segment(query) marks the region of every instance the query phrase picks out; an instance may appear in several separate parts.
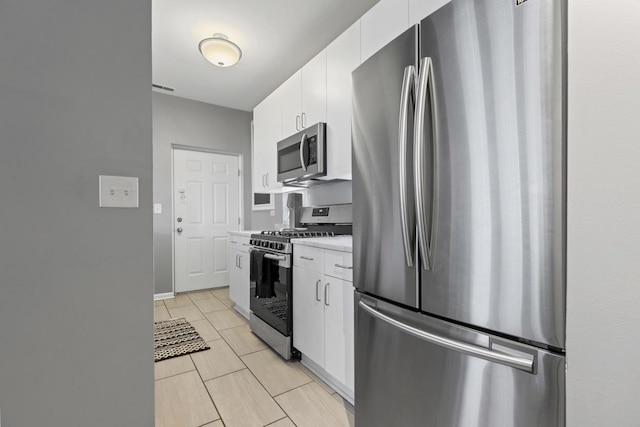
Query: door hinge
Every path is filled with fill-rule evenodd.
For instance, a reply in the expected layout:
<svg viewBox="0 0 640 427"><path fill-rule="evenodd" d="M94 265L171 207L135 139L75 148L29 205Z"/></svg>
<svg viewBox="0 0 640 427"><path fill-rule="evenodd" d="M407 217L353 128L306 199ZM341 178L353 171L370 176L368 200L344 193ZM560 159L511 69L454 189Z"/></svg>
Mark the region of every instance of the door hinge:
<svg viewBox="0 0 640 427"><path fill-rule="evenodd" d="M241 171L242 170L238 169L238 174L239 178L241 175Z"/></svg>
<svg viewBox="0 0 640 427"><path fill-rule="evenodd" d="M241 219L242 218L238 217L238 225L241 225Z"/></svg>

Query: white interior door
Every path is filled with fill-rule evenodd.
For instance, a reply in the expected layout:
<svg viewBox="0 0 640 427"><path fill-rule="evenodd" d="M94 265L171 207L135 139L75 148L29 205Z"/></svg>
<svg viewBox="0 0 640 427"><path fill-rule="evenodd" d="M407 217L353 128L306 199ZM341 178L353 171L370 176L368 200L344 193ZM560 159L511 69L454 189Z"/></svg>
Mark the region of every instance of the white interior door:
<svg viewBox="0 0 640 427"><path fill-rule="evenodd" d="M239 160L238 156L213 153L174 149L173 181L174 195L174 249L175 293L227 286L229 282L227 243L229 231L238 230L240 222L239 195Z"/></svg>

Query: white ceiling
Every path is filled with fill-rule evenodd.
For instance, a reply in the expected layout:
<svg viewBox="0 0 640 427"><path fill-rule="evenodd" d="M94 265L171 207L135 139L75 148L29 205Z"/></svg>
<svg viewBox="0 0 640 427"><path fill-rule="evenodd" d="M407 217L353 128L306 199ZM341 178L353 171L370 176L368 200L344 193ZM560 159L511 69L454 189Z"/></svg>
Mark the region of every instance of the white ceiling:
<svg viewBox="0 0 640 427"><path fill-rule="evenodd" d="M185 1L169 0L153 0L153 33L152 37L153 57L153 83L174 88L173 95L232 108L249 111L353 23L378 0L189 0ZM203 39L215 33L222 33L241 47L243 54L239 63L232 67L220 68L209 63L199 54L198 43ZM169 93L165 91L153 89L158 92Z"/></svg>

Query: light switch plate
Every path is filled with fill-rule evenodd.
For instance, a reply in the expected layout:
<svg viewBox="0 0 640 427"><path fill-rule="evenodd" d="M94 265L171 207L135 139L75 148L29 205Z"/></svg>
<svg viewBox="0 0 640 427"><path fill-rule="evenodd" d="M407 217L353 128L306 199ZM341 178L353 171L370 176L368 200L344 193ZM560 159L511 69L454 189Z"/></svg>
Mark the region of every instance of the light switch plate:
<svg viewBox="0 0 640 427"><path fill-rule="evenodd" d="M109 176L105 175L99 175L99 207L139 208L138 187L138 177Z"/></svg>
<svg viewBox="0 0 640 427"><path fill-rule="evenodd" d="M154 209L154 214L162 214L162 204L158 203L156 203L153 205Z"/></svg>

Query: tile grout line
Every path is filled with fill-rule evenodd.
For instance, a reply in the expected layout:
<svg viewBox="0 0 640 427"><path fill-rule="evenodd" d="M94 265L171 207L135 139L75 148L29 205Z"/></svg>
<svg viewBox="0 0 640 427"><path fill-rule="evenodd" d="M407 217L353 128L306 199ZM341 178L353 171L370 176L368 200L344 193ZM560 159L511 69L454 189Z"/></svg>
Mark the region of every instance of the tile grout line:
<svg viewBox="0 0 640 427"><path fill-rule="evenodd" d="M232 329L244 325L240 325L223 329L217 329L210 321L198 306L193 304L196 308L214 328L218 333L222 339L231 349L245 367L244 369L239 370L227 373L218 377L207 380L208 381L212 381L241 371L246 369L261 386L272 400L281 410L286 416L267 425L273 424L281 420L286 418L290 420L294 426L297 426L288 413L277 401L275 397L279 396L314 382L314 379L301 370L301 372L311 380L306 383L281 393L275 396L272 396L265 386L257 377L241 358L241 357L220 332L224 330ZM196 371L206 390L219 416L221 421L225 424L221 413L219 412L214 400L209 391L204 380L201 375L193 358L191 358L192 362L196 368ZM245 354L244 356L266 350L271 350L268 346L267 348ZM231 308L227 307L226 309L231 311ZM214 294L213 297L219 300Z"/></svg>
<svg viewBox="0 0 640 427"><path fill-rule="evenodd" d="M198 369L195 366L195 364L193 364L194 368L187 371L182 372L175 374L170 375L162 378L155 379L154 382L155 384L155 382L181 375L187 373L191 372ZM188 355L180 356L181 357L190 356L190 354L186 354ZM169 359L164 359L167 360L171 360ZM155 362L158 363L160 362Z"/></svg>
<svg viewBox="0 0 640 427"><path fill-rule="evenodd" d="M202 384L213 405L215 410L219 417L218 419L220 419L223 423L224 426L225 424L223 418L222 420L222 415L218 409L216 404L207 387L205 382L202 377L201 373L199 371L195 362L191 356L191 354L189 354L190 359L191 357L192 362L196 368L197 369L195 369ZM206 424L217 421L215 420L211 421L210 421Z"/></svg>
<svg viewBox="0 0 640 427"><path fill-rule="evenodd" d="M214 325L214 328L220 335L225 342L232 350L241 361L247 370L262 387L275 404L279 407L286 416L280 419L273 422L272 424L286 418L290 420L294 426L297 426L288 413L277 401L275 397L289 392L309 384L316 381L302 370L300 371L311 380L310 381L294 388L281 393L275 396L272 396L265 386L257 377L254 373L246 364L242 358L230 344L220 332L223 330L233 329L235 327L218 330ZM245 356L259 352L260 351L271 350L267 345L267 348L255 351L244 355ZM224 375L216 378L220 378L241 371L235 371ZM214 399L210 396L212 400ZM227 309L231 310L230 308ZM196 368L197 371L197 365ZM206 389L206 383L205 386Z"/></svg>
<svg viewBox="0 0 640 427"><path fill-rule="evenodd" d="M291 419L288 415L284 417L266 425L263 427L268 427L274 425L274 424L286 419L290 421L295 427L297 427L297 426ZM286 412L285 413L286 415Z"/></svg>

